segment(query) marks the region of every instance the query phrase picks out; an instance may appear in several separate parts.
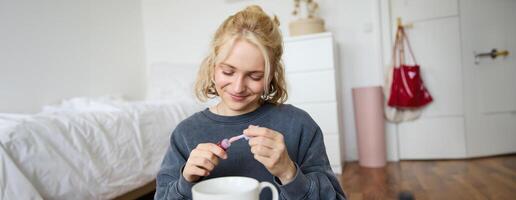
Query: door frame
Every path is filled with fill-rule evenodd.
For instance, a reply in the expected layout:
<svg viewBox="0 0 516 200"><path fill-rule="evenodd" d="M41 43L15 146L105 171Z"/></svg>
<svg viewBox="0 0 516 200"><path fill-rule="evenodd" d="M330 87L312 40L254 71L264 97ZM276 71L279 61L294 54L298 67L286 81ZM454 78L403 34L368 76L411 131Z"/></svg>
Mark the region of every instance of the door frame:
<svg viewBox="0 0 516 200"><path fill-rule="evenodd" d="M376 50L379 51L380 61L379 65L384 75L387 71L390 63L391 52L391 48L393 41L392 36L391 8L390 10L391 0L375 0L373 3L373 23L375 38ZM386 121L385 126L385 132L387 159L389 161L400 161L399 152L398 124L392 123Z"/></svg>

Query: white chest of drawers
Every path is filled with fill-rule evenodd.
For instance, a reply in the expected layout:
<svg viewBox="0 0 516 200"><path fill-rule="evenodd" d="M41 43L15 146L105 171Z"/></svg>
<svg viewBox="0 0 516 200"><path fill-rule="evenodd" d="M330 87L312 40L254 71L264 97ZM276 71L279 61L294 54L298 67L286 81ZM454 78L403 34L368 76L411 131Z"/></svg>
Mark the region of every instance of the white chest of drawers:
<svg viewBox="0 0 516 200"><path fill-rule="evenodd" d="M337 95L338 83L337 74L335 64L335 46L332 34L328 32L324 33L285 38L284 47L285 48L283 60L284 60L289 98L287 102L308 112L321 128L323 133L326 150L332 168L334 173L342 174L343 156L340 139L342 132L340 116L340 106L339 95Z"/></svg>

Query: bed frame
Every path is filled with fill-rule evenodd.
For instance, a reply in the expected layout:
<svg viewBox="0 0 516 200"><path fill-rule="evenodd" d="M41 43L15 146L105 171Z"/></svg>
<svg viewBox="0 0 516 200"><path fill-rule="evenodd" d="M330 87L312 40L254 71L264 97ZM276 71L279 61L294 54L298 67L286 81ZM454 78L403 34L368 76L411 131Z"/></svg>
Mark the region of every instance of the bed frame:
<svg viewBox="0 0 516 200"><path fill-rule="evenodd" d="M154 180L150 182L141 187L137 188L122 195L118 197L114 198L114 200L133 200L137 199L154 191L155 191L156 187L156 181Z"/></svg>

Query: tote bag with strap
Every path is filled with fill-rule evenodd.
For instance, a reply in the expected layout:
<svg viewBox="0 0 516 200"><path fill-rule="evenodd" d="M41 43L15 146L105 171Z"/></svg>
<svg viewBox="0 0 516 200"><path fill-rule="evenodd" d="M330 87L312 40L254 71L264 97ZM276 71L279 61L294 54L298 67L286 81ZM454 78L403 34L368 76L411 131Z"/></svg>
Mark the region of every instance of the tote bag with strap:
<svg viewBox="0 0 516 200"><path fill-rule="evenodd" d="M409 42L402 26L399 26L396 36L396 41L394 46L393 57L392 83L388 102L388 106L403 109L413 109L423 107L434 100L424 85L421 76L420 66L417 63ZM405 63L404 48L406 42L411 57L415 64L413 65L409 65Z"/></svg>

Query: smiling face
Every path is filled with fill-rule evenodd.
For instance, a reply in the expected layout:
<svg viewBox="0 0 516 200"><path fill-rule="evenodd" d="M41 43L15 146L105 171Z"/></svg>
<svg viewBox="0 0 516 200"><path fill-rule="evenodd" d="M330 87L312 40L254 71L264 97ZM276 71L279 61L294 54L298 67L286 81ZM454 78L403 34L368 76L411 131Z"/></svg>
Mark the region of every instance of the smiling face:
<svg viewBox="0 0 516 200"><path fill-rule="evenodd" d="M260 106L260 100L261 96L264 92L265 84L264 78L265 74L265 63L263 55L255 45L243 40L237 40L229 51L227 58L215 65L214 76L215 88L222 101L215 107L217 114L231 116L244 114L252 111Z"/></svg>

